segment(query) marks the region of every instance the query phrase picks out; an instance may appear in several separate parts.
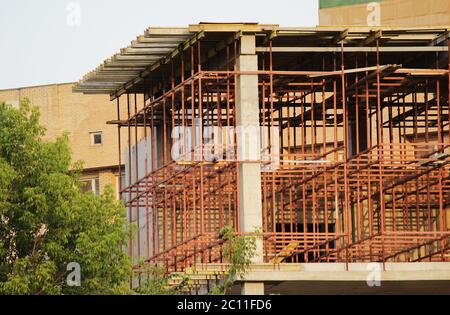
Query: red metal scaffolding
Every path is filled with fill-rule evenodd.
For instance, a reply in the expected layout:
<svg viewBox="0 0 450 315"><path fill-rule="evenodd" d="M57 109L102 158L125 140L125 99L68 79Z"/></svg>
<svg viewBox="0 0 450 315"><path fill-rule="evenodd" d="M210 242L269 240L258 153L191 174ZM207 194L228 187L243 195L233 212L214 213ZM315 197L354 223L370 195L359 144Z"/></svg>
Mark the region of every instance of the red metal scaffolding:
<svg viewBox="0 0 450 315"><path fill-rule="evenodd" d="M237 63L240 41L238 35L217 49L218 35L205 35L152 71L117 101L119 133L124 127L127 131L126 150L121 152L129 162L126 169L127 182L121 190L130 218L141 230L130 243L130 255L153 264L163 265L170 271L181 271L196 264L225 262L219 231L229 224L240 234L239 183L236 131L238 126L236 109L237 81L240 75L258 75L260 126L276 132L280 146L275 154L280 158L276 168L263 168L269 162L261 161L263 240L264 261L277 263L324 262L448 261L450 241L449 215L450 187L449 69L447 41L434 42L436 49L422 49L417 43L389 42L380 32L358 31L351 39L348 31L322 31L298 33L290 30L286 32L257 34L258 71L248 72L238 71ZM231 130L233 141L204 141L210 129ZM173 159L173 147L180 139L184 143L196 144L178 160ZM174 128L183 129L182 138L172 138ZM138 141L146 138L143 154ZM206 157L212 152L219 152L212 161ZM128 117L119 117L124 105ZM389 38L405 36L400 31ZM120 139L119 148L124 148L124 139ZM216 47L217 53L211 54L211 47ZM145 161L140 164L138 156L143 156ZM228 39L230 33L219 35Z"/></svg>

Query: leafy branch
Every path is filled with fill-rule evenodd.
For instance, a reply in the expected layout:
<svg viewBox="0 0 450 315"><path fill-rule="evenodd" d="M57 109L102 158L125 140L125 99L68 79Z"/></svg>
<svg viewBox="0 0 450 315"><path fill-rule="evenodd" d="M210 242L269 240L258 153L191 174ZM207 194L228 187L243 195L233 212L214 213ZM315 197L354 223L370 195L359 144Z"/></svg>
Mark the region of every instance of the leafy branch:
<svg viewBox="0 0 450 315"><path fill-rule="evenodd" d="M252 260L256 251L256 241L259 234L258 230L250 235L238 235L231 226L225 226L220 233L221 239L225 242L223 248L223 253L225 257L229 259L230 263L226 278L224 279L222 283L214 287L210 293L213 295L223 295L233 286L236 281L237 277L244 277L252 263Z"/></svg>

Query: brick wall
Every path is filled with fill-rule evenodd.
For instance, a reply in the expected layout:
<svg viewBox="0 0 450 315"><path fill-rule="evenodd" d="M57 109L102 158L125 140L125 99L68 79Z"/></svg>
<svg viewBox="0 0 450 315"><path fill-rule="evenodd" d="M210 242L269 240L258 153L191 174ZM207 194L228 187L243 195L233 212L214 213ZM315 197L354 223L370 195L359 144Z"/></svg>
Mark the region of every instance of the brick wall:
<svg viewBox="0 0 450 315"><path fill-rule="evenodd" d="M380 17L381 25L386 26L397 26L416 27L423 26L427 27L434 26L450 26L450 1L444 0L431 0L427 1L419 0L383 0L377 2L380 9ZM372 13L374 6L367 3L356 4L322 8L319 12L319 22L321 26L368 26L368 15Z"/></svg>
<svg viewBox="0 0 450 315"><path fill-rule="evenodd" d="M109 184L116 188L114 171L110 167L118 164L118 144L117 126L106 125L107 121L117 119L116 102L111 102L108 95L85 95L71 92L73 84L59 84L7 90L0 90L0 100L17 106L24 97L30 98L31 105L38 107L41 113L41 123L47 130L45 139L54 139L65 132L69 132L69 138L73 161L83 160L85 169L97 169L108 168L108 170L94 171L100 180L100 192L104 192L104 187ZM92 145L90 132L96 132L101 130L103 137L103 145ZM123 119L127 111L123 103L121 113ZM125 128L121 132L125 143ZM92 172L86 172L86 176L93 176Z"/></svg>

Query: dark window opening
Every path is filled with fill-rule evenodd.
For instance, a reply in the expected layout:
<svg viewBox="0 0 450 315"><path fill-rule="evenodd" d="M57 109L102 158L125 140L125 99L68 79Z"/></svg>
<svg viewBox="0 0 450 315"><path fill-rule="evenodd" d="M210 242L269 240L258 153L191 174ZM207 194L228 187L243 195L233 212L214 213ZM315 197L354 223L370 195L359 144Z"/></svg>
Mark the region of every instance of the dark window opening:
<svg viewBox="0 0 450 315"><path fill-rule="evenodd" d="M331 250L336 248L336 241L332 240L326 244L322 244L310 249L307 254L303 253L294 254L283 261L286 263L302 263L307 261L309 262L318 260L318 257L322 256L325 260L325 254L327 249ZM304 226L302 222L298 224L292 224L293 232L304 232ZM316 233L325 233L325 224L321 223L316 225ZM284 228L283 232L287 233L291 232L291 223L286 223L288 224L284 224ZM328 233L335 233L335 224L328 224ZM314 229L313 224L306 224L307 232L313 233ZM276 232L282 232L282 224L278 223L276 225ZM333 257L330 257L329 262L333 261ZM307 246L311 246L312 248L312 243ZM303 244L300 246L303 247Z"/></svg>
<svg viewBox="0 0 450 315"><path fill-rule="evenodd" d="M102 145L103 140L102 136L102 132L94 132L96 133L91 133L91 141L92 145Z"/></svg>

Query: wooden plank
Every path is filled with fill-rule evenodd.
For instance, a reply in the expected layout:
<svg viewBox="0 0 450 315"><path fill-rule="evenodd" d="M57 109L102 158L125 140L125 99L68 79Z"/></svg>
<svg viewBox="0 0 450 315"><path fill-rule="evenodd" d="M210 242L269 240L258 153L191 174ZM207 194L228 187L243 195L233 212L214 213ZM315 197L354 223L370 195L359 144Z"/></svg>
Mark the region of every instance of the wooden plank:
<svg viewBox="0 0 450 315"><path fill-rule="evenodd" d="M188 26L191 32L198 32L202 31L207 32L262 32L273 30L277 30L280 26L276 24L268 24L246 23L207 23L203 24L197 24Z"/></svg>
<svg viewBox="0 0 450 315"><path fill-rule="evenodd" d="M160 55L122 55L115 57L115 60L122 61L150 61L150 62L159 60L163 55L159 54Z"/></svg>
<svg viewBox="0 0 450 315"><path fill-rule="evenodd" d="M382 37L382 31L380 30L376 30L378 31L371 31L369 35L362 41L358 44L358 46L363 47L371 44Z"/></svg>
<svg viewBox="0 0 450 315"><path fill-rule="evenodd" d="M177 36L165 37L150 37L140 36L137 38L137 42L145 44L147 43L160 44L177 44L184 41L191 36L181 36L175 37Z"/></svg>
<svg viewBox="0 0 450 315"><path fill-rule="evenodd" d="M339 33L334 37L332 41L333 45L339 44L341 41L345 40L345 39L348 35L349 34L349 30L347 29Z"/></svg>
<svg viewBox="0 0 450 315"><path fill-rule="evenodd" d="M373 66L371 67L357 68L344 70L344 73L347 74L363 72L370 71L375 71L377 70L377 66ZM333 73L325 74L309 75L308 77L312 78L329 76L338 75L342 75L342 71L340 70L335 71L331 72ZM395 66L400 67L397 65L381 65L380 68L383 69L384 67Z"/></svg>
<svg viewBox="0 0 450 315"><path fill-rule="evenodd" d="M438 45L442 43L450 38L450 34L447 30L446 32L437 36L432 40L431 40L429 44L430 46L434 46Z"/></svg>
<svg viewBox="0 0 450 315"><path fill-rule="evenodd" d="M181 41L177 42L161 43L162 42L149 43L134 41L132 41L131 45L129 48L168 48L173 49L177 48L180 42L183 42Z"/></svg>
<svg viewBox="0 0 450 315"><path fill-rule="evenodd" d="M271 263L275 264L279 264L283 262L286 259L290 257L294 254L296 249L299 245L301 243L297 242L291 242L278 253L276 257L272 259Z"/></svg>
<svg viewBox="0 0 450 315"><path fill-rule="evenodd" d="M177 28L171 27L150 27L145 31L145 35L148 36L154 37L155 36L165 36L163 37L172 36L181 36L179 35L186 36L191 36L192 34L188 28L181 27Z"/></svg>
<svg viewBox="0 0 450 315"><path fill-rule="evenodd" d="M141 55L147 55L151 56L156 55L166 55L172 51L173 51L174 47L166 48L161 48L157 47L159 48L129 48L121 49L121 54L124 55L132 55L136 54Z"/></svg>

